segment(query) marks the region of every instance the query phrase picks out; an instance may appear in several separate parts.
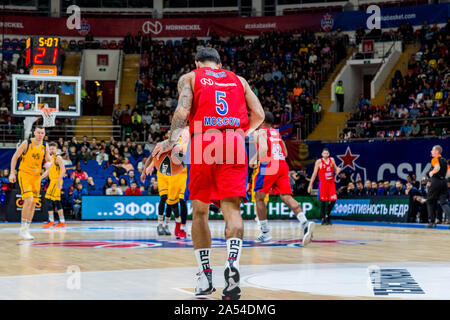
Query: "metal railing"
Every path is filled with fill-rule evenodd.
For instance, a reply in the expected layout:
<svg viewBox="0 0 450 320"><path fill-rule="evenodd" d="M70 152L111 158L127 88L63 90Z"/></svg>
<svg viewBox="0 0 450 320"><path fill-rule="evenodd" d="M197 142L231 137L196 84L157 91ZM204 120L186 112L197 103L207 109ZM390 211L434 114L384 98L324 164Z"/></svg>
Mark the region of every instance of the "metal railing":
<svg viewBox="0 0 450 320"><path fill-rule="evenodd" d="M47 135L51 141L60 139L69 140L79 132L92 137L100 137L107 138L113 136L116 140L121 138L121 126L117 125L100 125L93 123L90 125L60 125L46 129ZM23 124L15 124L11 125L0 125L0 143L16 143L22 140L24 132Z"/></svg>

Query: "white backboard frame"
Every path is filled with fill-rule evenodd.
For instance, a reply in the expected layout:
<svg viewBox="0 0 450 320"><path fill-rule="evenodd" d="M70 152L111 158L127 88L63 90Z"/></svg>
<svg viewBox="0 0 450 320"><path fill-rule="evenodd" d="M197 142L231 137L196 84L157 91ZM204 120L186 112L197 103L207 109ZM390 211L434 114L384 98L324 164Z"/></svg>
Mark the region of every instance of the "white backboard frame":
<svg viewBox="0 0 450 320"><path fill-rule="evenodd" d="M20 74L12 74L12 114L19 116L41 116L37 103L37 96L36 98L34 110L21 111L17 109L17 86L18 80L31 81L63 82L76 83L76 88L75 86L74 91L76 106L76 111L60 111L59 104L59 96L58 99L58 110L56 116L63 117L81 117L81 77L77 76L40 76ZM41 96L45 96L45 94L36 94ZM53 94L49 94L49 96L53 96Z"/></svg>

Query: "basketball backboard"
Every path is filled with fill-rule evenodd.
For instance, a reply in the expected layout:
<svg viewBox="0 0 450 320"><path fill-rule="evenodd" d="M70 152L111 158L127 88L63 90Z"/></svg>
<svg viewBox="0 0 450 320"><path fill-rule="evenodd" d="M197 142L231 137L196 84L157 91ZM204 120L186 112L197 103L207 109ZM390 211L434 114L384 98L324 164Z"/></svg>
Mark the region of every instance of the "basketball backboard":
<svg viewBox="0 0 450 320"><path fill-rule="evenodd" d="M19 116L41 116L40 108L54 108L58 110L56 116L59 117L77 117L81 116L81 77L63 76L39 76L31 75L13 74L12 81L12 93L13 97L12 110L13 114Z"/></svg>

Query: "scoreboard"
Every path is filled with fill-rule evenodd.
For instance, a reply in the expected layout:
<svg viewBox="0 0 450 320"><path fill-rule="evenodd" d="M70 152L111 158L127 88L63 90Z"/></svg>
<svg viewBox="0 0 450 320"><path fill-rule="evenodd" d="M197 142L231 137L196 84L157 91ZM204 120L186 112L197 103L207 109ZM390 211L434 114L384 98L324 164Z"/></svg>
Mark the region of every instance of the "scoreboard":
<svg viewBox="0 0 450 320"><path fill-rule="evenodd" d="M56 76L59 64L60 64L60 37L33 36L28 38L26 41L26 46L25 50L26 56L26 66L30 68L31 74L38 75L51 75Z"/></svg>

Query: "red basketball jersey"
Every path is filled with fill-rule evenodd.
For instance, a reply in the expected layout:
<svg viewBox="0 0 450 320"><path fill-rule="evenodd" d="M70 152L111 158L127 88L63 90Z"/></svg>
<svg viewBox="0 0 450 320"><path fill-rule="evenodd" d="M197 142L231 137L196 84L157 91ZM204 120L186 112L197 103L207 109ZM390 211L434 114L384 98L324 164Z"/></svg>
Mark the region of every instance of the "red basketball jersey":
<svg viewBox="0 0 450 320"><path fill-rule="evenodd" d="M217 129L221 130L228 129L240 129L247 131L249 127L249 123L243 85L237 76L231 71L220 69L213 69L209 67L204 67L194 70L195 76L194 99L190 114L189 121L190 133L203 133L211 129Z"/></svg>
<svg viewBox="0 0 450 320"><path fill-rule="evenodd" d="M321 167L319 170L319 181L330 181L334 180L334 166L332 161L330 157L328 165L321 157Z"/></svg>
<svg viewBox="0 0 450 320"><path fill-rule="evenodd" d="M282 144L282 139L280 134L278 130L274 128L262 127L261 128L261 129L265 130L267 135L267 139L268 149L267 154L270 158L270 162L271 164L277 162L286 162L286 157Z"/></svg>

